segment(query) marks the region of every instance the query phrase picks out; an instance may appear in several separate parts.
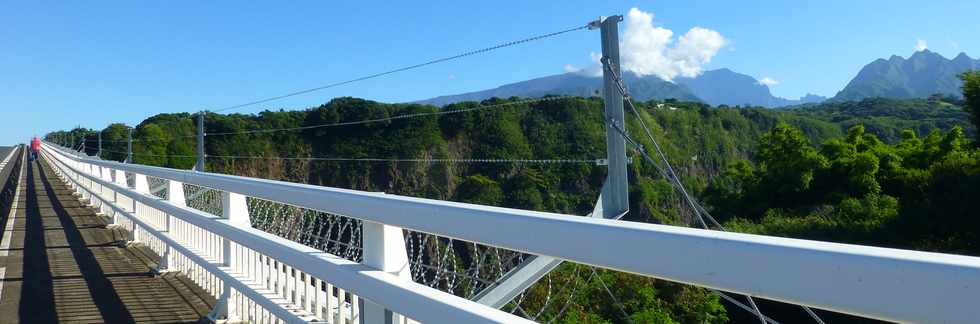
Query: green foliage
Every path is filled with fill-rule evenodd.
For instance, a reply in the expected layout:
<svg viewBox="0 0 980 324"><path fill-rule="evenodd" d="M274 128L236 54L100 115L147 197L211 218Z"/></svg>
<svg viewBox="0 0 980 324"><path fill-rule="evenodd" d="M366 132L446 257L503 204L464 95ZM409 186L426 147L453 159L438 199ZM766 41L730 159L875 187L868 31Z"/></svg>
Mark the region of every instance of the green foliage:
<svg viewBox="0 0 980 324"><path fill-rule="evenodd" d="M847 129L856 125L861 125L870 133L874 134L887 143L897 142L901 137L901 132L905 130L912 130L923 135L935 129L947 131L957 126L962 127L967 134L975 134L977 128L968 122L968 113L962 108L959 100L941 96L934 96L926 99L906 99L870 98L859 101L839 102L828 102L791 109L787 111L801 117L818 119L836 124L843 129Z"/></svg>
<svg viewBox="0 0 980 324"><path fill-rule="evenodd" d="M921 140L913 131L903 132L901 142L886 145L859 125L851 128L846 136L825 141L819 152L801 146L800 134L779 125L760 140L760 151L759 168L754 168L745 161L733 163L723 175L712 182L707 191L708 201L732 229L746 232L972 254L980 254L976 229L980 224L970 212L971 197L980 197L980 150L968 148L963 130L956 126L944 134L934 131ZM799 174L813 174L811 186L798 186ZM814 156L809 160L823 160L829 163L792 163L801 160L801 156ZM774 138L792 138L778 141L780 149L770 150ZM768 167L773 161L784 161L778 169ZM805 199L787 198L786 191L795 190L791 194ZM769 184L774 181L782 181L775 188ZM784 183L794 183L787 189Z"/></svg>
<svg viewBox="0 0 980 324"><path fill-rule="evenodd" d="M826 159L815 151L801 131L786 124L779 124L768 133L763 135L760 140L758 160L759 168L759 174L764 175L757 181L766 186L759 189L767 191L774 195L771 200L781 203L794 203L800 201L800 195L810 189L816 171L826 167L827 163Z"/></svg>
<svg viewBox="0 0 980 324"><path fill-rule="evenodd" d="M123 161L126 159L127 145L127 141L129 134L129 129L126 125L119 123L115 123L110 125L102 131L103 147L103 152L101 157L106 160Z"/></svg>
<svg viewBox="0 0 980 324"><path fill-rule="evenodd" d="M465 178L457 190L456 196L456 200L463 202L487 205L498 205L503 199L503 194L499 183L484 176L480 175L473 175Z"/></svg>
<svg viewBox="0 0 980 324"><path fill-rule="evenodd" d="M728 316L717 295L700 288L607 270L597 269L594 273L587 267L566 262L554 270L552 276L561 279L559 293L572 295L571 301L559 323L724 323L728 322ZM547 299L542 296L548 292L544 286L534 286L526 292L525 305L531 309L539 308ZM558 314L561 307L549 307L537 320L547 322ZM571 289L578 289L571 294Z"/></svg>
<svg viewBox="0 0 980 324"><path fill-rule="evenodd" d="M138 137L140 142L134 142L134 152L139 152L140 154L134 156L134 163L141 164L159 166L167 166L168 162L166 145L169 137L160 126L153 124L138 127L134 132L134 136Z"/></svg>
<svg viewBox="0 0 980 324"><path fill-rule="evenodd" d="M978 220L969 213L970 198L980 196L980 158L965 139L976 131L967 121L968 115L947 97L906 100L870 99L853 103L832 103L787 110L774 110L752 107L710 107L701 103L671 100L638 102L636 107L684 183L695 196L701 196L727 226L740 231L861 243L976 253ZM385 159L527 159L546 158L605 159L605 129L600 98L565 99L527 104L512 98L460 103L441 108L414 104L388 104L346 97L301 111L265 111L255 114L205 114L207 171L344 188L581 215L591 212L606 174L604 166L577 164L392 162ZM703 289L622 273L599 271L597 276L624 305L626 314L633 322L678 323L724 323L730 319L717 296ZM195 116L180 113L155 115L133 128L135 163L190 169L196 161ZM694 222L680 197L651 164L633 153L629 167L631 205L627 220L684 226ZM561 321L568 323L624 323L624 313L609 301L605 287L587 271L575 272L575 265L565 264L552 276L584 286ZM46 135L47 140L80 143L83 138L94 144L96 131L79 128ZM643 136L637 119L629 113L625 125L634 139L654 153L653 143ZM463 112L369 122L364 121L442 111L462 110L500 104L508 105ZM524 301L531 305L547 301L546 288L540 285L530 289ZM105 139L125 139L125 126L115 124L102 131ZM302 128L294 131L238 133L247 130ZM112 143L105 150L125 152L125 143ZM330 158L372 158L376 161L343 161ZM123 159L118 153L104 152L103 159ZM557 315L557 307L542 316L543 320ZM308 157L328 158L324 160L291 159ZM85 151L96 153L91 143Z"/></svg>
<svg viewBox="0 0 980 324"><path fill-rule="evenodd" d="M45 135L44 139L51 142L62 143L67 146L77 150L80 149L84 149L84 152L90 155L95 155L97 151L97 135L96 131L79 127L65 131L56 131Z"/></svg>
<svg viewBox="0 0 980 324"><path fill-rule="evenodd" d="M963 81L962 90L965 100L965 108L970 114L972 122L975 128L980 128L980 71L971 71L962 74L959 78Z"/></svg>

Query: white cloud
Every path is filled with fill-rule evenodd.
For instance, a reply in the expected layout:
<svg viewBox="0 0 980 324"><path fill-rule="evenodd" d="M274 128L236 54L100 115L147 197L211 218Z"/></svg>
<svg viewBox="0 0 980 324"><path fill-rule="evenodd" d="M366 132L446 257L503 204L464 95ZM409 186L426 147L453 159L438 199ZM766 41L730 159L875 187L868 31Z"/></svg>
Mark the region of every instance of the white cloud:
<svg viewBox="0 0 980 324"><path fill-rule="evenodd" d="M590 59L593 63L597 63L597 64L601 63L601 59L602 55L599 53L594 52L590 52Z"/></svg>
<svg viewBox="0 0 980 324"><path fill-rule="evenodd" d="M601 59L602 55L600 53L590 52L590 59L593 63L591 66L581 70L581 74L588 76L597 77L601 77L604 71L601 63Z"/></svg>
<svg viewBox="0 0 980 324"><path fill-rule="evenodd" d="M758 81L758 84L767 86L771 87L779 84L780 82L777 80L773 79L769 77L763 77L762 79Z"/></svg>
<svg viewBox="0 0 980 324"><path fill-rule="evenodd" d="M578 68L570 64L566 64L563 69L567 73L575 73L586 76L594 77L598 77L602 76L603 69L600 60L602 55L591 51L590 56L590 60L594 63L585 68Z"/></svg>
<svg viewBox="0 0 980 324"><path fill-rule="evenodd" d="M917 39L915 49L917 52L926 50L928 48L927 43L925 40L921 39Z"/></svg>
<svg viewBox="0 0 980 324"><path fill-rule="evenodd" d="M704 65L710 62L720 49L726 45L727 41L721 34L713 30L700 27L692 28L675 42L673 38L673 31L662 27L655 26L653 22L653 13L645 12L633 7L628 14L621 44L621 56L623 69L642 75L655 75L666 80L671 80L679 76L694 77L702 73Z"/></svg>

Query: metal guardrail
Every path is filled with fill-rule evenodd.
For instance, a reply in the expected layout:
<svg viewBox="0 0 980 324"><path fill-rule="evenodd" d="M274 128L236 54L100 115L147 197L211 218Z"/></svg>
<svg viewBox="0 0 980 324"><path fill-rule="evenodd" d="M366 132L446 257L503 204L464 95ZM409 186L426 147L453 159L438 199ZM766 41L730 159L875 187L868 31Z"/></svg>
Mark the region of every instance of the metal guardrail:
<svg viewBox="0 0 980 324"><path fill-rule="evenodd" d="M261 231L228 219L176 204L126 186L117 171L82 162L80 158L45 144L44 156L51 161L60 177L81 192L84 199L89 199L95 207L112 216L115 224L130 230L130 240L143 243L165 258L168 269L181 271L219 299L219 316L258 322L298 322L321 321L332 323L356 323L368 315L361 300L382 305L386 309L419 321L435 323L521 323L527 320L411 281L371 267L353 262ZM161 215L168 220L159 222ZM243 255L239 260L228 260Z"/></svg>
<svg viewBox="0 0 980 324"><path fill-rule="evenodd" d="M471 316L469 320L514 322L522 320L493 312L451 295L413 284L393 275L386 262L374 267L351 263L259 231L231 225L228 221L133 193L131 189L83 171L87 168L111 170L161 178L350 217L390 227L407 229L605 268L866 317L900 322L969 323L980 321L980 309L974 306L975 295L980 291L980 258L954 255L803 240L609 220L433 200L242 177L119 163L78 157L46 144L45 149L63 168L93 182L82 187L103 186L184 220L211 233L219 233L235 242L317 277L336 283L395 312L426 322L445 322L449 318L433 317L428 313L449 311L459 317Z"/></svg>

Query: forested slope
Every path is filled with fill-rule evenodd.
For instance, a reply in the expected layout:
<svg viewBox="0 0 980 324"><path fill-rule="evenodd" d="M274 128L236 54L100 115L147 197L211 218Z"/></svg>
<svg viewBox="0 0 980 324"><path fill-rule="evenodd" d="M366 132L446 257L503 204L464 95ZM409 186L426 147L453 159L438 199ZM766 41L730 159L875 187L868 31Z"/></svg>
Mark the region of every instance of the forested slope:
<svg viewBox="0 0 980 324"><path fill-rule="evenodd" d="M605 157L601 99L597 98L557 98L530 102L516 98L460 103L440 108L416 104L386 104L354 98L338 98L320 106L297 111L265 111L257 114L205 115L207 166L209 171L337 187L582 215L591 211L606 173L604 166L578 161L574 163L476 162L467 159L523 160L538 159L596 160ZM974 133L964 112L952 103L936 98L899 101L879 99L777 110L752 107L710 107L700 103L668 101L639 102L637 106L691 191L707 198L711 208L740 231L873 243L877 234L918 200L904 198L922 182L954 178L963 163L941 168L950 156L963 156L967 134ZM625 306L623 311L609 304L603 287L587 273L565 264L555 274L581 286L573 307L565 308L563 322L620 322L624 310L636 322L725 323L731 318L716 296L698 288L601 270L597 273ZM195 127L191 114L160 114L144 120L134 130L135 163L190 169L195 161ZM630 175L631 211L626 219L686 226L692 223L692 214L685 210L673 188L649 164L631 153ZM103 159L124 160L127 127L117 124L103 130ZM48 134L48 140L85 139L87 153L95 154L95 131L80 129ZM806 159L799 164L781 165L779 161L795 161L769 149L787 137ZM906 247L929 248L956 247L955 251L972 251L972 246L939 241L929 236L919 236L916 242L899 244ZM548 297L544 284L531 288L524 301L525 305L544 304ZM825 173L839 183L801 185L799 179L823 177ZM768 192L792 192L784 202L764 201ZM626 127L633 135L643 132L631 116ZM825 187L844 193L810 198ZM926 147L943 147L945 153L920 153ZM540 318L558 315L561 309L547 308ZM643 145L652 146L643 136L635 136ZM964 242L973 236L963 236L955 242Z"/></svg>

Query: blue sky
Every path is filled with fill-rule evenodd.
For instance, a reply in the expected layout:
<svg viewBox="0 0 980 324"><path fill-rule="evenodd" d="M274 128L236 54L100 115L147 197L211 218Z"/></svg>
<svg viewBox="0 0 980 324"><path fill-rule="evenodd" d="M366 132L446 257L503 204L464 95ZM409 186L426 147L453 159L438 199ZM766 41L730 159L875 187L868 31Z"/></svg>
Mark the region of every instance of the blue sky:
<svg viewBox="0 0 980 324"><path fill-rule="evenodd" d="M705 69L728 68L760 79L767 77L779 83L772 86L773 94L794 99L809 92L832 97L865 64L880 57L912 55L919 39L927 43L929 49L950 58L963 51L976 59L980 54L980 19L976 19L976 1L687 1L486 1L471 3L456 1L403 2L398 4L370 1L347 2L299 1L258 3L237 1L100 2L80 1L50 2L25 1L0 3L0 112L0 144L23 142L31 135L74 126L101 128L113 122L133 124L156 113L213 109L361 76L529 36L583 24L601 15L626 14L634 7L653 16L653 26L672 30L674 41L696 26L719 33L725 43L698 67ZM254 112L263 109L306 108L339 96L354 96L389 102L407 101L494 87L502 84L563 72L566 65L586 67L593 63L589 53L599 52L599 35L595 30L578 32L417 70L299 96L239 111Z"/></svg>

